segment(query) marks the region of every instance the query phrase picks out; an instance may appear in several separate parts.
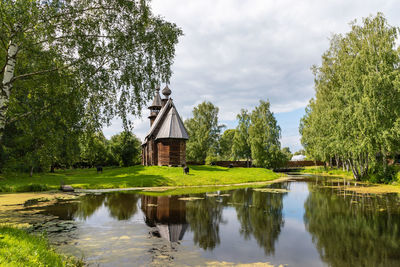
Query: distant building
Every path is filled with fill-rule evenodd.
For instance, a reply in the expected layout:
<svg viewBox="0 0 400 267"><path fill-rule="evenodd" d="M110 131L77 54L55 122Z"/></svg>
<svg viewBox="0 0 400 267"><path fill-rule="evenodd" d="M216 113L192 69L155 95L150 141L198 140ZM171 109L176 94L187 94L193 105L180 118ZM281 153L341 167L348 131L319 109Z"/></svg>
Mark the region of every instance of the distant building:
<svg viewBox="0 0 400 267"><path fill-rule="evenodd" d="M161 99L158 87L152 104L148 107L150 110L150 129L144 140L142 147L142 165L151 166L149 165L170 166L182 166L186 165L186 142L189 138L188 134L171 98L169 98L171 91L167 86L161 91L165 98Z"/></svg>

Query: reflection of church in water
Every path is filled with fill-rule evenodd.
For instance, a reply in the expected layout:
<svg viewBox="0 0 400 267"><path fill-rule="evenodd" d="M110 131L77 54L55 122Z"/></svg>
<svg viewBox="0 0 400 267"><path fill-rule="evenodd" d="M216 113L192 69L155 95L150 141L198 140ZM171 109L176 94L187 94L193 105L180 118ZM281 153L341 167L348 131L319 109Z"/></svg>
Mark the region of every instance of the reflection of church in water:
<svg viewBox="0 0 400 267"><path fill-rule="evenodd" d="M150 227L156 227L158 232L160 236L167 240L171 242L176 242L181 241L188 227L188 224L186 220L186 205L185 201L178 200L178 196L162 196L156 197L143 195L141 198L141 208L145 215L145 223Z"/></svg>

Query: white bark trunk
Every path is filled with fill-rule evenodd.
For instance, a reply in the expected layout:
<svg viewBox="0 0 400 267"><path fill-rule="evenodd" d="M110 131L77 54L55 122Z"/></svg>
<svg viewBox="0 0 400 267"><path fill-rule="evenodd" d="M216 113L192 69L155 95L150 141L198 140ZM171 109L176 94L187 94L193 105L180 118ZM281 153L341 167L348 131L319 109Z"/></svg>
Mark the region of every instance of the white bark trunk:
<svg viewBox="0 0 400 267"><path fill-rule="evenodd" d="M1 142L6 121L6 114L9 100L12 86L12 80L14 77L14 73L16 62L16 58L18 50L18 45L14 43L10 42L9 47L7 53L7 60L4 72L1 89L0 96L0 140Z"/></svg>

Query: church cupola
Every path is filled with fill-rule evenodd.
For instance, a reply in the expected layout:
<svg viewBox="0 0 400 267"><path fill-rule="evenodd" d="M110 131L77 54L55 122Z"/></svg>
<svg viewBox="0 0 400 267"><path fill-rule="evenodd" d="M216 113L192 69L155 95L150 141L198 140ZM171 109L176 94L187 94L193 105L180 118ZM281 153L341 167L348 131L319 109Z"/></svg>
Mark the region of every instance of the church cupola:
<svg viewBox="0 0 400 267"><path fill-rule="evenodd" d="M164 95L167 100L171 94L171 90L169 88L167 84L163 90L162 89L162 94Z"/></svg>
<svg viewBox="0 0 400 267"><path fill-rule="evenodd" d="M150 116L148 117L150 120L150 127L153 124L159 112L162 107L162 101L159 93L160 89L160 87L157 87L156 89L156 93L154 99L152 103L148 108L150 111Z"/></svg>
<svg viewBox="0 0 400 267"><path fill-rule="evenodd" d="M165 98L162 99L162 106L164 106L168 100L170 95L171 95L171 91L168 86L167 84L163 90L162 89L162 94L163 94Z"/></svg>

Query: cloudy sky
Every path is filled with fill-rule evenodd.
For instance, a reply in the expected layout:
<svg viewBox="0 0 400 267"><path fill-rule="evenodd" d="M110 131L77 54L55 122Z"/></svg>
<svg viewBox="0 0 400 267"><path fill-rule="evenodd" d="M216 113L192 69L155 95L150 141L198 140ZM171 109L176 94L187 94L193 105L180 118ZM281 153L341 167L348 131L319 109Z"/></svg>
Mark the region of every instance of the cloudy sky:
<svg viewBox="0 0 400 267"><path fill-rule="evenodd" d="M310 98L314 97L313 78L310 68L313 64L320 65L322 53L329 47L329 37L334 33L344 33L349 31L349 22L380 12L384 13L390 25L400 26L400 1L368 0L353 1L349 0L322 1L318 0L298 1L281 0L277 1L267 0L152 0L153 12L178 25L184 32L177 47L170 87L175 104L183 120L190 117L193 107L204 101L210 101L220 109L219 116L221 122L231 129L236 126L236 114L243 108L250 110L256 106L260 99L270 101L272 109L282 129L282 146L288 146L293 153L301 148L298 130L299 121ZM135 119L134 134L143 139L149 128L148 111L143 110L143 119ZM105 128L103 133L108 137L122 131L121 120L114 120L112 126Z"/></svg>

